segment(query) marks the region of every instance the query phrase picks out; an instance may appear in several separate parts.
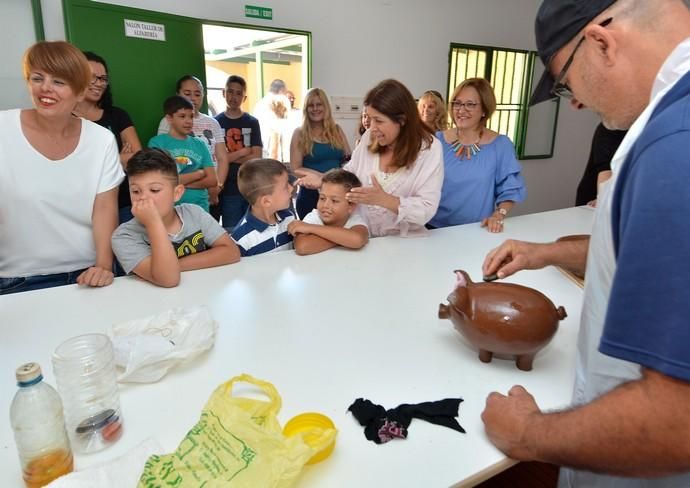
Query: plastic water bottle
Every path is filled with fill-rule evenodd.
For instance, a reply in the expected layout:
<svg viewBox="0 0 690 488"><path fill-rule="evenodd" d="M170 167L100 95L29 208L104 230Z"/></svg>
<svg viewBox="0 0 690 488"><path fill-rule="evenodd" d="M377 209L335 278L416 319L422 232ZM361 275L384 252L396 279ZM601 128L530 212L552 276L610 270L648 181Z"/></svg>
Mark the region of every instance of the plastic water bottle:
<svg viewBox="0 0 690 488"><path fill-rule="evenodd" d="M55 389L43 381L42 373L39 364L32 362L21 366L15 371L19 389L15 395L10 408L10 419L26 486L30 488L41 487L55 479L73 470L73 458L65 426L61 399Z"/></svg>

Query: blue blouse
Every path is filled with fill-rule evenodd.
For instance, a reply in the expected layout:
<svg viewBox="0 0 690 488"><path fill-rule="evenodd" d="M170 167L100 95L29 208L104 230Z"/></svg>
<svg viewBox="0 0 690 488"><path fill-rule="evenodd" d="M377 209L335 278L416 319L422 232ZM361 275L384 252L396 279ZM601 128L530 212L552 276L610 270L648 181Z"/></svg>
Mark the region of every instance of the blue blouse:
<svg viewBox="0 0 690 488"><path fill-rule="evenodd" d="M338 168L340 167L344 157L344 150L336 148L327 143L314 142L311 154L304 155L302 163L303 167L324 173L331 169Z"/></svg>
<svg viewBox="0 0 690 488"><path fill-rule="evenodd" d="M444 157L444 178L439 206L436 214L429 223L432 227L443 227L478 222L492 214L498 204L504 201L522 202L526 196L525 183L520 173L521 167L515 156L515 149L509 138L499 134L493 142L481 146L481 151L474 155L469 159L459 159L440 131L435 134L442 144Z"/></svg>

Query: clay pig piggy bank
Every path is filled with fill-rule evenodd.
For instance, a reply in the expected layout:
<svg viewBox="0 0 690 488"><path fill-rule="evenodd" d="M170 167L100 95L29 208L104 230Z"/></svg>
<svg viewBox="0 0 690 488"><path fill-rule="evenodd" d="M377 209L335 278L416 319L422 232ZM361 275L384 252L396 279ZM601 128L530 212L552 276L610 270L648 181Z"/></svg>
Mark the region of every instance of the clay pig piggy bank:
<svg viewBox="0 0 690 488"><path fill-rule="evenodd" d="M479 349L479 359L483 362L490 362L493 356L508 358L514 357L518 368L525 371L531 371L534 357L552 338L557 330L559 320L564 319L567 315L563 307L556 308L550 299L537 290L520 285L505 283L473 283L466 271L455 271L458 278L457 287L447 298L450 305L440 304L438 317L442 319L450 318L454 326L471 344Z"/></svg>

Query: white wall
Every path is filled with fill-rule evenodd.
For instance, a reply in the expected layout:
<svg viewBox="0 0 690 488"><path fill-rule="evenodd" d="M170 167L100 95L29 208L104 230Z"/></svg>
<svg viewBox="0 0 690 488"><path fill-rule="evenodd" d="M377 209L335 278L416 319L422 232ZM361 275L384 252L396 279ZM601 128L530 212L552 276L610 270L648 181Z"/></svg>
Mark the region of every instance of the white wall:
<svg viewBox="0 0 690 488"><path fill-rule="evenodd" d="M191 17L311 31L313 43L313 85L322 87L332 96L361 96L379 80L390 77L399 78L415 95L432 88L445 93L450 41L534 50L533 22L540 0L430 0L293 0L289 2L257 0L246 2L222 0L198 0L191 2L172 2L168 0L111 0L107 3L167 12ZM596 118L590 114L572 112L568 107L562 106L559 118L554 159L522 161L529 194L528 200L516 209L521 214L571 206L574 202L575 190L587 158ZM60 0L42 0L47 39L65 38ZM273 21L246 19L243 10L245 3L273 8ZM15 62L16 52L0 52L0 64ZM354 129L353 122L347 121L344 128L350 134ZM8 102L0 90L0 104Z"/></svg>
<svg viewBox="0 0 690 488"><path fill-rule="evenodd" d="M30 99L23 80L21 68L21 62L23 54L27 47L35 41L35 36L31 3L26 0L0 0L0 45L2 49L0 53L0 110L21 107L30 107Z"/></svg>

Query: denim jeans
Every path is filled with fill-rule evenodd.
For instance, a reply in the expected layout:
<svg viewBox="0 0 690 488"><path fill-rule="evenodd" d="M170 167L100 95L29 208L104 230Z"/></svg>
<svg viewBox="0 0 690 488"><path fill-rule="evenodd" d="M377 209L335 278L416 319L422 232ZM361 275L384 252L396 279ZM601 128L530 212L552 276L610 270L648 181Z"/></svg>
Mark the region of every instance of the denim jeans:
<svg viewBox="0 0 690 488"><path fill-rule="evenodd" d="M248 202L240 195L227 195L221 194L221 199L220 203L222 216L222 226L230 233L242 218L246 212L249 206Z"/></svg>
<svg viewBox="0 0 690 488"><path fill-rule="evenodd" d="M15 293L67 285L76 283L76 278L85 270L79 270L71 272L61 273L46 275L38 275L26 277L20 277L0 278L0 295L10 294Z"/></svg>

